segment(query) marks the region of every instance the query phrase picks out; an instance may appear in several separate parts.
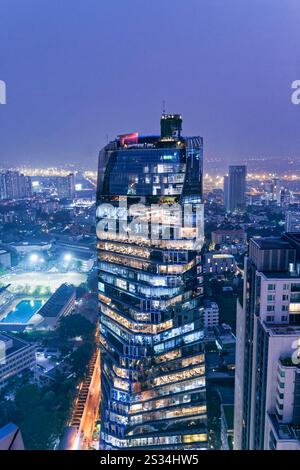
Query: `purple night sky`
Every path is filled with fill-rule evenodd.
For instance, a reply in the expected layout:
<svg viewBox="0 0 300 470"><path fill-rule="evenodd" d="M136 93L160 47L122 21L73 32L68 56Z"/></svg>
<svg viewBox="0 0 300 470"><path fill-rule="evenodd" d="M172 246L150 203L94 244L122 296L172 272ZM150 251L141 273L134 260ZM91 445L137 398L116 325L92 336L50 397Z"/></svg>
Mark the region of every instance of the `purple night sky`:
<svg viewBox="0 0 300 470"><path fill-rule="evenodd" d="M300 107L291 104L291 83L300 77L300 0L0 0L0 79L5 81L7 86L7 105L0 105L0 164L27 164L45 166L52 164L79 163L92 167L96 166L98 149L117 134L136 130L145 133L158 133L163 99L168 112L180 112L183 116L185 134L201 134L205 140L205 152L208 157L221 157L225 160L263 155L276 156L300 156Z"/></svg>

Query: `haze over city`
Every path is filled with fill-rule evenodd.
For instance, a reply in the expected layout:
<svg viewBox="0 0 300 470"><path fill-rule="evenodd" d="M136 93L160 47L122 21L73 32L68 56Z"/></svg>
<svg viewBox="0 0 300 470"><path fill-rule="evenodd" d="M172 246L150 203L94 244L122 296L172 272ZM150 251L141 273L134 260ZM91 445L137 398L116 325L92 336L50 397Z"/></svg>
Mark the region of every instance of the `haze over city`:
<svg viewBox="0 0 300 470"><path fill-rule="evenodd" d="M26 450L25 457L41 464L42 458L93 465L116 465L135 469L137 463L156 464L210 465L212 459L243 459L249 453L203 452L240 450L255 451L300 450L300 53L300 0L0 0L0 450ZM5 461L23 454L6 452ZM268 464L277 455L267 452ZM44 450L71 452L30 453Z"/></svg>
<svg viewBox="0 0 300 470"><path fill-rule="evenodd" d="M300 38L300 6L298 0L253 0L249 1L217 0L162 1L84 0L73 2L26 0L1 0L0 59L0 79L5 81L7 86L7 104L0 107L0 157L2 165L9 166L26 164L44 166L74 163L95 169L98 151L109 139L122 132L138 130L143 133L160 133L155 119L162 111L164 101L167 112L180 112L184 118L184 134L205 136L205 158L217 157L227 161L265 155L277 158L299 156L299 108L291 103L291 83L300 77L300 59L296 52Z"/></svg>

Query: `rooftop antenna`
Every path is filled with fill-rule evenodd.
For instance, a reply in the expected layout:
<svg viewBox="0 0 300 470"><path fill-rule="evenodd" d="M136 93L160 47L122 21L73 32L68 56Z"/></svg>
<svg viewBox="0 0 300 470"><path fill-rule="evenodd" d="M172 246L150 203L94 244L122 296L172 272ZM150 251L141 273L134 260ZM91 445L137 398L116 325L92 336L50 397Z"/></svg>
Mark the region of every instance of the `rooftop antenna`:
<svg viewBox="0 0 300 470"><path fill-rule="evenodd" d="M165 106L166 108L165 104L166 105L165 100L163 100L163 101L163 114L167 113L166 112Z"/></svg>

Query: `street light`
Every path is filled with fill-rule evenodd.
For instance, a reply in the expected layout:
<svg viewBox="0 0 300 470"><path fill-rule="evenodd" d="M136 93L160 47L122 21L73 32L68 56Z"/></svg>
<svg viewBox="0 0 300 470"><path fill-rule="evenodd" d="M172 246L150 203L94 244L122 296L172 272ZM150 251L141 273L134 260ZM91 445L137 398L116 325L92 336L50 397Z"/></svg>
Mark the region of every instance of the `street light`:
<svg viewBox="0 0 300 470"><path fill-rule="evenodd" d="M64 256L64 261L66 262L70 262L72 260L72 256L71 253L66 253Z"/></svg>
<svg viewBox="0 0 300 470"><path fill-rule="evenodd" d="M29 260L31 263L35 263L37 262L39 258L37 254L35 253L34 253L30 255Z"/></svg>

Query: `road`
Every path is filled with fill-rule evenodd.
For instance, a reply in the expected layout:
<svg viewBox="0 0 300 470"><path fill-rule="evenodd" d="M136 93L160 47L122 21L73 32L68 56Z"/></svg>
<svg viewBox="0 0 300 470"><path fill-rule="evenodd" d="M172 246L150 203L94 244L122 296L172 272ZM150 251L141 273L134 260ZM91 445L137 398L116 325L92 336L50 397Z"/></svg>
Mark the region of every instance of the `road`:
<svg viewBox="0 0 300 470"><path fill-rule="evenodd" d="M91 359L88 368L88 372L86 376L79 386L77 396L73 406L72 417L69 426L77 428L77 436L74 442L73 450L89 450L89 448L93 446L93 433L95 428L95 424L98 418L101 392L100 373L100 349L96 350Z"/></svg>
<svg viewBox="0 0 300 470"><path fill-rule="evenodd" d="M93 442L93 434L96 422L98 418L99 414L100 392L101 392L100 381L100 352L98 349L97 358L95 364L91 382L87 399L86 398L85 409L81 421L79 429L79 435L82 437L81 442L81 450L88 450Z"/></svg>

